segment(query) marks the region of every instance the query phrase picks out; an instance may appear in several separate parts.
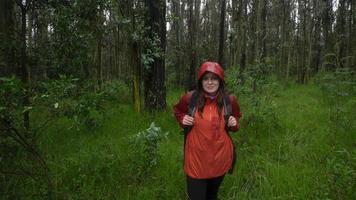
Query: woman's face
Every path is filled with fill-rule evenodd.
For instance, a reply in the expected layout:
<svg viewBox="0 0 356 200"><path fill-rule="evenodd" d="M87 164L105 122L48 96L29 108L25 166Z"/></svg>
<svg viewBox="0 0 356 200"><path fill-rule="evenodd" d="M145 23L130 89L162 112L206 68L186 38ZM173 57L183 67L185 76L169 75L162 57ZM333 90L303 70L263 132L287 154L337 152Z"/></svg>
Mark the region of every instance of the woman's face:
<svg viewBox="0 0 356 200"><path fill-rule="evenodd" d="M202 84L204 91L211 94L215 94L218 90L219 86L219 80L218 76L213 73L209 72L202 77Z"/></svg>

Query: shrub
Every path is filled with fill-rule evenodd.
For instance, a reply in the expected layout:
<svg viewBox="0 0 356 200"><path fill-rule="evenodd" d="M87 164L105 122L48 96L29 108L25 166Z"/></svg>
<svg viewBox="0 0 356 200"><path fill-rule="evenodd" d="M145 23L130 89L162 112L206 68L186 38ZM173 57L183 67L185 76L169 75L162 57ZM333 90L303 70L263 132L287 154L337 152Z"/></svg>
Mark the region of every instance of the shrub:
<svg viewBox="0 0 356 200"><path fill-rule="evenodd" d="M320 88L322 92L324 98L323 99L324 103L329 106L329 118L333 125L335 130L339 130L342 129L346 131L350 130L352 127L352 119L348 115L350 111L346 106L350 99L356 96L356 82L353 71L348 68L339 68L334 72L326 72L318 75L315 81Z"/></svg>
<svg viewBox="0 0 356 200"><path fill-rule="evenodd" d="M153 167L157 165L159 158L158 147L159 149L159 143L167 139L168 132L162 132L161 128L156 126L154 122L152 122L149 128L145 130L138 133L130 138L130 142L132 147L132 155L131 157L133 165L134 174L134 178L137 182L141 180L150 173Z"/></svg>
<svg viewBox="0 0 356 200"><path fill-rule="evenodd" d="M108 82L104 83L102 87L102 91L104 94L106 100L117 103L129 103L131 99L131 94L129 89L127 85L120 81L111 81L113 82Z"/></svg>
<svg viewBox="0 0 356 200"><path fill-rule="evenodd" d="M100 126L104 118L104 108L106 97L105 92L95 90L95 83L90 81L81 81L77 78L63 75L58 80L50 80L43 82L38 89L38 93L35 95L36 103L39 107L46 108L49 112L49 118L52 118L64 116L71 120L72 124L71 128L75 128L78 130L83 126L89 128L94 128Z"/></svg>

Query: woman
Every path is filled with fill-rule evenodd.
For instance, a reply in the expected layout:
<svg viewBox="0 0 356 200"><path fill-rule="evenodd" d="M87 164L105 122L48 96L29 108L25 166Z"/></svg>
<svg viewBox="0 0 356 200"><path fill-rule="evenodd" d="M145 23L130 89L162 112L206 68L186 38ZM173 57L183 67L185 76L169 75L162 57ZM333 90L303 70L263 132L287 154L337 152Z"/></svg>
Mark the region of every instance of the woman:
<svg viewBox="0 0 356 200"><path fill-rule="evenodd" d="M181 127L186 128L186 134L184 148L184 170L187 180L187 191L189 199L194 200L217 199L219 187L226 173L233 168L234 158L234 149L232 140L228 134L228 131L236 131L240 128L238 121L241 115L238 103L235 97L226 94L224 88L224 71L218 63L214 62L204 62L201 66L198 72L198 80L197 89L184 95L174 107L174 114ZM196 98L193 112L189 113L193 98ZM228 117L226 114L229 107L231 111Z"/></svg>

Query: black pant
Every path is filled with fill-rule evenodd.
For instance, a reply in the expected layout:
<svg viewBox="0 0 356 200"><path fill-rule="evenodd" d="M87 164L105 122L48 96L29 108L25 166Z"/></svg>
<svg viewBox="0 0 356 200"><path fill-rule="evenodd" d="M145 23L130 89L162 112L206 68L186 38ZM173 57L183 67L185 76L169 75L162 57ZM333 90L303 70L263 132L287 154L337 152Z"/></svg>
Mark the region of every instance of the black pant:
<svg viewBox="0 0 356 200"><path fill-rule="evenodd" d="M187 189L189 200L217 200L218 192L220 186L224 178L224 175L219 177L207 179L197 179L187 176Z"/></svg>

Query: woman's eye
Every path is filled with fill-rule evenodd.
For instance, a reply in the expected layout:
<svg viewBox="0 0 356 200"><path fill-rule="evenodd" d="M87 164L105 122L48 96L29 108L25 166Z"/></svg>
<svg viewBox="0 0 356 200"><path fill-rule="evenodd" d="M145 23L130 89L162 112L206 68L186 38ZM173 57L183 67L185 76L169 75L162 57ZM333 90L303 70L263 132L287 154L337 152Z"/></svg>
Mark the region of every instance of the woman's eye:
<svg viewBox="0 0 356 200"><path fill-rule="evenodd" d="M219 79L216 77L204 77L203 80L206 81L210 80L212 81L216 81Z"/></svg>

